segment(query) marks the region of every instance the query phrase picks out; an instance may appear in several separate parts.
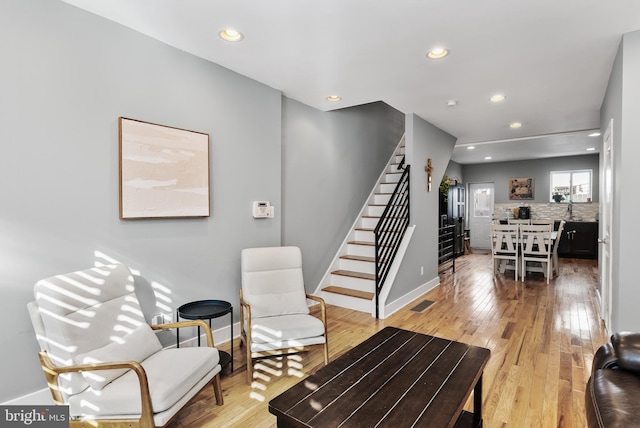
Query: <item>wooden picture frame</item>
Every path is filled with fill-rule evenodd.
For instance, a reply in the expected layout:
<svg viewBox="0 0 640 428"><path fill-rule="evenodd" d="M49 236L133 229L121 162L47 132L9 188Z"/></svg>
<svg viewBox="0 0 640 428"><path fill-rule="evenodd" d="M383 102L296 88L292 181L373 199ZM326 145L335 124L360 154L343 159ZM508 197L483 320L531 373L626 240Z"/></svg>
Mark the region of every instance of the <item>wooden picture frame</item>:
<svg viewBox="0 0 640 428"><path fill-rule="evenodd" d="M530 200L534 199L534 178L511 178L509 181L509 200Z"/></svg>
<svg viewBox="0 0 640 428"><path fill-rule="evenodd" d="M209 134L197 132L121 117L119 121L119 167L120 219L177 218L197 218L210 216Z"/></svg>

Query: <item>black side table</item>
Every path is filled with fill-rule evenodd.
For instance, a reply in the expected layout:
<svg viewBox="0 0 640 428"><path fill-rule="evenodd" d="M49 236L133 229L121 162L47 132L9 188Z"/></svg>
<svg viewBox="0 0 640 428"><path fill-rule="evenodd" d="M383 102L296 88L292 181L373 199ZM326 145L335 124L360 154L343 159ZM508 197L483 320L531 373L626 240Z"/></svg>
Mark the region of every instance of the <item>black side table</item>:
<svg viewBox="0 0 640 428"><path fill-rule="evenodd" d="M233 308L230 302L219 300L202 300L187 303L179 307L176 312L176 321L180 318L192 320L205 319L209 319L209 325L211 328L211 319L220 317L230 313L231 345L231 355L224 351L219 350L220 358L220 363L223 368L231 362L231 371L233 371ZM177 347L179 347L179 327L176 331L177 341ZM200 327L198 327L198 346L200 346Z"/></svg>

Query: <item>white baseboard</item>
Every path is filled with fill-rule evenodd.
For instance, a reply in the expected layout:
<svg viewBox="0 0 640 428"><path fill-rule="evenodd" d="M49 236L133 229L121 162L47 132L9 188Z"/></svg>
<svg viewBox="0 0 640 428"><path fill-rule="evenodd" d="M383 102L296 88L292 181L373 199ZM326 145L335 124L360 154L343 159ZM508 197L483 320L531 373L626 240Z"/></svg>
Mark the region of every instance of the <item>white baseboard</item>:
<svg viewBox="0 0 640 428"><path fill-rule="evenodd" d="M421 296L422 295L427 293L440 284L439 277L436 277L431 280L415 289L410 291L410 292L389 304L385 305L384 316L380 318L386 318L399 310Z"/></svg>

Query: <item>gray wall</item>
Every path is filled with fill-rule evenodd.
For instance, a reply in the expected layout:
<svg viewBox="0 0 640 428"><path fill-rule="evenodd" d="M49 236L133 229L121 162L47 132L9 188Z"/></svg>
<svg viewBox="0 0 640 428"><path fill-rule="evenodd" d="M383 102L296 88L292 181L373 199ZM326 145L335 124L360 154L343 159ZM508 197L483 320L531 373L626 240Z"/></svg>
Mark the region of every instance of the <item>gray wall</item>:
<svg viewBox="0 0 640 428"><path fill-rule="evenodd" d="M464 183L465 183L463 175L463 165L457 163L451 160L447 166L445 173L448 177L453 178L457 178L459 182Z"/></svg>
<svg viewBox="0 0 640 428"><path fill-rule="evenodd" d="M281 244L281 92L58 1L36 0L3 0L0 4L0 49L2 53L0 111L0 139L3 149L0 166L3 185L0 215L0 288L3 294L0 304L3 319L12 325L0 329L0 379L0 402L46 387L37 359L38 349L25 306L33 297L32 286L40 278L89 267L113 258L139 270L148 284L154 281L170 290L171 307L200 298L221 298L237 304L239 284L239 252L243 247ZM118 115L210 134L211 217L204 219L149 220L121 221L118 217ZM276 205L276 219L254 221L251 214L252 200L267 199Z"/></svg>
<svg viewBox="0 0 640 428"><path fill-rule="evenodd" d="M322 112L291 99L283 98L283 127L282 144L283 148L282 177L283 198L282 205L282 245L298 245L302 249L306 289L310 292L316 288L351 227L404 133L404 114L381 102L329 112Z"/></svg>
<svg viewBox="0 0 640 428"><path fill-rule="evenodd" d="M415 230L393 287L390 292L388 302L392 302L420 286L438 277L438 253L437 249L438 235L439 194L438 188L452 154L456 139L438 128L412 114L407 114L406 119L406 138L407 157L411 167L411 223L416 226ZM431 191L427 192L427 175L423 167L431 157L433 170ZM421 274L421 267L424 267L424 274Z"/></svg>
<svg viewBox="0 0 640 428"><path fill-rule="evenodd" d="M495 187L495 203L509 203L509 179L520 177L534 177L534 199L526 202L531 203L549 203L550 171L592 169L592 202L599 202L599 158L598 154L588 155L530 160L523 161L503 162L462 165L465 184L472 183L493 182Z"/></svg>
<svg viewBox="0 0 640 428"><path fill-rule="evenodd" d="M640 182L640 170L636 162L640 157L640 145L636 144L640 136L640 78L640 32L632 32L624 35L616 57L601 110L601 129L604 133L610 119L614 119L613 136L613 181L614 189L611 245L612 269L612 325L608 330L612 332L624 330L638 331L640 320L637 304L640 299L640 291L637 278L637 214L640 209L640 200L637 196L636 183Z"/></svg>
<svg viewBox="0 0 640 428"><path fill-rule="evenodd" d="M141 299L147 317L156 312L151 284L166 288L172 310L186 301L208 298L226 299L237 307L240 282L239 252L245 247L290 244L303 246L305 267L313 288L345 235L404 131L404 115L381 102L325 114L284 97L276 90L59 1L35 0L6 0L0 3L0 50L4 55L0 75L3 86L0 101L0 141L5 152L0 158L0 173L4 182L0 215L0 289L4 292L0 310L12 326L1 330L0 373L0 403L46 387L36 354L38 349L25 306L33 297L33 284L41 278L114 261L123 262L140 271ZM210 134L211 217L203 219L139 220L121 221L118 217L118 134L117 117L123 116ZM269 200L276 208L276 219L254 220L250 212L253 200ZM228 325L228 319L214 320L214 329Z"/></svg>

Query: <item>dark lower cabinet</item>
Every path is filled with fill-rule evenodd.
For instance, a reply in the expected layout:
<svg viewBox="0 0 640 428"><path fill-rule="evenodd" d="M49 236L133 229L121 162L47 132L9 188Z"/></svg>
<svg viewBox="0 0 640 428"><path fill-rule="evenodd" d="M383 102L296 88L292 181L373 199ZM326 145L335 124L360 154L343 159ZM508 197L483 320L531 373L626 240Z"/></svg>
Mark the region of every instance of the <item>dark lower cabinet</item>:
<svg viewBox="0 0 640 428"><path fill-rule="evenodd" d="M566 222L558 248L558 257L574 258L597 259L598 255L598 222Z"/></svg>

